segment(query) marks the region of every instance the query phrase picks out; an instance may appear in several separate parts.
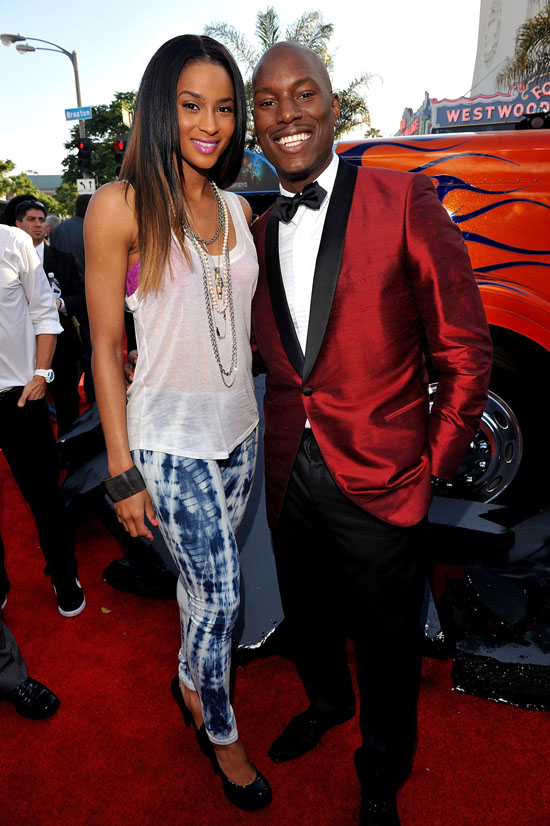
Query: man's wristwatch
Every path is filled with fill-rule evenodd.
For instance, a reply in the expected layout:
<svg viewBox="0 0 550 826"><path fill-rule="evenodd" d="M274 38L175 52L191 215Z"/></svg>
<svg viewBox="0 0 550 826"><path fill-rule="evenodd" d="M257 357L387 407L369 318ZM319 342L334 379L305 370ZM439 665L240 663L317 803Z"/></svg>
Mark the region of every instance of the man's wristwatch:
<svg viewBox="0 0 550 826"><path fill-rule="evenodd" d="M54 371L51 369L46 370L44 369L35 369L34 374L36 376L40 376L44 378L47 384L51 383L54 379Z"/></svg>

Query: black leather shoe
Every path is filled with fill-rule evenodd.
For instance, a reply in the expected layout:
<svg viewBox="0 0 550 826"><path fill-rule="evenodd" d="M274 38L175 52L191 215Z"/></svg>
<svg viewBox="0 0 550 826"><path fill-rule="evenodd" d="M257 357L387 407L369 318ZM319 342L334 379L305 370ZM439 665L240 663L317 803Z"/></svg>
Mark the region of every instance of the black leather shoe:
<svg viewBox="0 0 550 826"><path fill-rule="evenodd" d="M41 683L29 677L17 687L9 692L3 695L3 699L9 700L14 706L17 712L22 716L31 719L45 719L53 714L58 708L60 704L59 698L45 686Z"/></svg>
<svg viewBox="0 0 550 826"><path fill-rule="evenodd" d="M345 722L354 716L355 709L348 709L342 712L327 714L319 713L311 707L306 711L301 713L294 718L274 742L268 752L270 758L275 762L282 762L294 759L313 749L320 741L323 735L332 727Z"/></svg>
<svg viewBox="0 0 550 826"><path fill-rule="evenodd" d="M400 826L400 823L395 796L364 800L361 805L360 818L360 826Z"/></svg>
<svg viewBox="0 0 550 826"><path fill-rule="evenodd" d="M214 773L220 775L226 798L234 805L246 811L256 811L268 805L272 799L272 791L269 783L263 775L254 767L256 771L256 778L252 783L242 786L231 781L220 769L212 743L208 737L204 724L197 730L190 711L184 701L179 682L179 676L176 674L171 683L171 692L182 714L186 727L192 724L195 731L199 747L205 756L210 760Z"/></svg>
<svg viewBox="0 0 550 826"><path fill-rule="evenodd" d="M257 774L255 779L252 783L242 786L237 784L232 781L219 769L225 795L229 802L241 809L247 811L255 811L265 807L272 801L272 791L269 783L263 775L256 769Z"/></svg>
<svg viewBox="0 0 550 826"><path fill-rule="evenodd" d="M103 578L105 582L115 589L128 593L150 598L167 599L176 600L176 592L177 578L172 572L165 568L146 560L127 558L119 559L112 561L103 572Z"/></svg>

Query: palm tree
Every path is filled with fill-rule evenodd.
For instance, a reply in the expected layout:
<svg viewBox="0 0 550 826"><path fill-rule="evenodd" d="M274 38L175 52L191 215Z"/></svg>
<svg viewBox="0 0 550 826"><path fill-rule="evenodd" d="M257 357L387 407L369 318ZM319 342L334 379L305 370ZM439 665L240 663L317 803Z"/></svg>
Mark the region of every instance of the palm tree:
<svg viewBox="0 0 550 826"><path fill-rule="evenodd" d="M528 20L518 29L514 56L507 60L497 78L497 85L501 88L507 88L515 83L527 83L535 78L550 74L550 1L545 8L532 18Z"/></svg>
<svg viewBox="0 0 550 826"><path fill-rule="evenodd" d="M231 51L243 71L249 108L249 119L247 145L249 149L258 149L255 137L251 114L252 110L252 85L251 80L253 69L263 53L273 45L281 40L293 41L309 47L321 57L329 72L333 70L334 60L328 49L328 42L333 34L334 26L323 22L322 14L318 11L305 12L295 21L287 27L283 38L280 20L275 8L269 6L266 11L257 13L255 33L260 44L256 49L238 29L224 22L218 21L207 25L204 30L206 34L219 40ZM354 79L345 89L335 90L340 98L341 108L340 123L336 130L335 137L339 138L354 127L361 125L370 126L370 116L368 107L363 94L367 90L372 79L372 74L364 73Z"/></svg>

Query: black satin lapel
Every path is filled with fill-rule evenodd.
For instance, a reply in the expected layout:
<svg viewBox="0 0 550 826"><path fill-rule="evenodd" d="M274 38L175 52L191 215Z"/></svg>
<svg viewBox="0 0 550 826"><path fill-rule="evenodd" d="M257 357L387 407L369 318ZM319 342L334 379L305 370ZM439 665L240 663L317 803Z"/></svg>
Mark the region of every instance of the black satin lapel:
<svg viewBox="0 0 550 826"><path fill-rule="evenodd" d="M347 225L352 203L357 175L357 168L340 159L336 179L328 208L320 243L314 275L306 349L303 371L303 382L307 380L319 354L328 323L338 279L344 247Z"/></svg>
<svg viewBox="0 0 550 826"><path fill-rule="evenodd" d="M278 232L279 220L271 214L266 228L265 247L266 270L271 302L275 319L281 338L283 346L291 363L298 374L302 375L304 364L304 358L290 313L282 279L279 256Z"/></svg>

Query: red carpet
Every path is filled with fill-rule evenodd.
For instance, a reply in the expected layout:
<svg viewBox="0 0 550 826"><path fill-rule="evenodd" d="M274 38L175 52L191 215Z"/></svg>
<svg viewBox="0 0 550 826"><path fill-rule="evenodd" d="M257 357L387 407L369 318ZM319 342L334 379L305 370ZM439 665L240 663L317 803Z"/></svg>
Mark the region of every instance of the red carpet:
<svg viewBox="0 0 550 826"><path fill-rule="evenodd" d="M304 707L304 697L291 663L276 657L260 659L237 671L235 704L240 731L252 759L268 775L273 787L274 801L268 809L255 814L243 813L226 803L219 781L198 749L192 731L186 730L168 689L176 668L178 623L176 603L134 597L114 591L101 580L102 569L123 550L99 521L90 521L79 528L78 557L88 605L82 615L70 620L60 617L49 581L42 574L44 564L32 520L0 453L0 493L7 568L13 585L3 617L16 637L32 675L57 691L63 703L56 716L45 722L23 720L8 703L0 703L0 823L4 826L221 826L256 823L262 826L352 826L360 795L352 766L352 753L358 742L357 719L330 731L316 751L289 764L271 765L266 750L287 720ZM421 694L419 739L413 775L398 798L403 826L546 826L550 825L549 755L550 716L456 694L451 690L450 663L425 659Z"/></svg>

